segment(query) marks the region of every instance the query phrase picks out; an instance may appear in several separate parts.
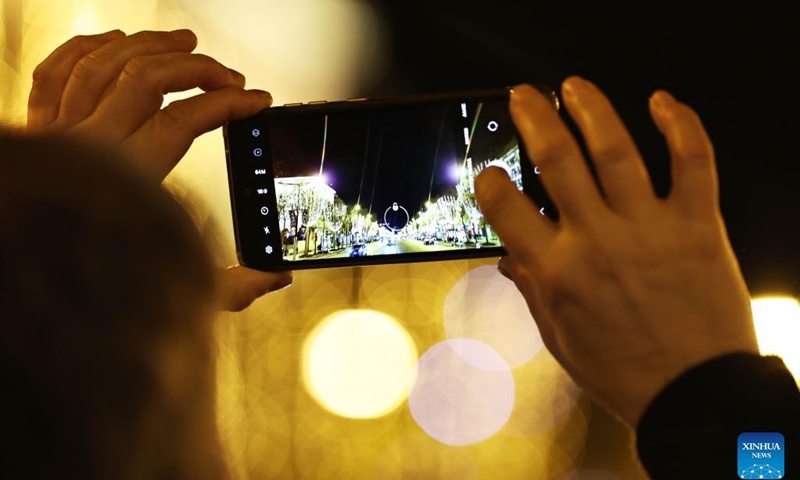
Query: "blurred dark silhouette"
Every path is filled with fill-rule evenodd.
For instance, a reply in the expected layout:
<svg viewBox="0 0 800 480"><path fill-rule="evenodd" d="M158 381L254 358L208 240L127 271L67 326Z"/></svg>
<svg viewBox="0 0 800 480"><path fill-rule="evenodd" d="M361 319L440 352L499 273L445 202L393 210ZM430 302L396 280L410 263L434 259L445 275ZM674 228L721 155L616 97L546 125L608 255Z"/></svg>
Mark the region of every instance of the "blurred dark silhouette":
<svg viewBox="0 0 800 480"><path fill-rule="evenodd" d="M211 322L215 308L215 283L210 255L187 212L157 182L110 152L97 152L82 145L47 137L0 135L0 383L2 387L3 439L0 454L3 478L79 478L84 479L227 478L219 446L214 413L214 370Z"/></svg>

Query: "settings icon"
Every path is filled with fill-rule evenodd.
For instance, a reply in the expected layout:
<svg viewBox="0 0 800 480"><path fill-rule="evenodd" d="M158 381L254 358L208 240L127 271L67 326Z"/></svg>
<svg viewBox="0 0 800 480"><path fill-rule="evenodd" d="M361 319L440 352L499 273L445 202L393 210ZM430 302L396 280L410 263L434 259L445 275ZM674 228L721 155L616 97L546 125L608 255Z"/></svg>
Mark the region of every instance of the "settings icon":
<svg viewBox="0 0 800 480"><path fill-rule="evenodd" d="M265 251L267 254L271 254L273 251L273 247L268 245L267 247L266 245Z"/></svg>

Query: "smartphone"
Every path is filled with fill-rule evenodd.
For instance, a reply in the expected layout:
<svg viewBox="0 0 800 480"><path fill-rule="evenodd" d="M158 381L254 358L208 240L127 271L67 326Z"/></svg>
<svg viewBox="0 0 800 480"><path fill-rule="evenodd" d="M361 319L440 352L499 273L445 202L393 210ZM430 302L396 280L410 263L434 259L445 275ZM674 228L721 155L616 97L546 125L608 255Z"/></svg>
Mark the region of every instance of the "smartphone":
<svg viewBox="0 0 800 480"><path fill-rule="evenodd" d="M529 195L542 208L541 213L554 209L538 179L538 169L526 156L508 111L509 88L416 95L372 99L356 98L335 102L321 101L272 107L246 119L231 121L223 127L236 246L241 265L267 271L462 259L505 255L501 241L484 219L474 195L474 179L481 170L493 165L505 169L519 190ZM557 96L550 88L540 84L539 89L552 99L554 107L558 108Z"/></svg>

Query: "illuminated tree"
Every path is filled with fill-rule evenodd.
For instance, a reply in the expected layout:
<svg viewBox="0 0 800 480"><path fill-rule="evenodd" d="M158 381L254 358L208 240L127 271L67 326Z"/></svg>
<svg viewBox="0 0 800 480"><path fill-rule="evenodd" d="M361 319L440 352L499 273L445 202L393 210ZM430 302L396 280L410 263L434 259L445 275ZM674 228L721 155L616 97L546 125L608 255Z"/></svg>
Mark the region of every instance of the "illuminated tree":
<svg viewBox="0 0 800 480"><path fill-rule="evenodd" d="M337 196L332 203L327 203L322 213L322 218L325 228L333 233L336 240L336 244L338 247L338 235L344 224L345 219L347 215L347 205L340 199Z"/></svg>
<svg viewBox="0 0 800 480"><path fill-rule="evenodd" d="M276 196L278 207L280 213L279 222L281 229L294 227L298 236L305 226L305 248L304 255L308 255L310 242L316 238L316 227L324 208L329 202L321 190L327 187L320 183L319 177L295 177L290 183L286 181L276 185L277 189ZM295 258L298 254L297 246L294 251ZM296 245L298 237L294 237Z"/></svg>

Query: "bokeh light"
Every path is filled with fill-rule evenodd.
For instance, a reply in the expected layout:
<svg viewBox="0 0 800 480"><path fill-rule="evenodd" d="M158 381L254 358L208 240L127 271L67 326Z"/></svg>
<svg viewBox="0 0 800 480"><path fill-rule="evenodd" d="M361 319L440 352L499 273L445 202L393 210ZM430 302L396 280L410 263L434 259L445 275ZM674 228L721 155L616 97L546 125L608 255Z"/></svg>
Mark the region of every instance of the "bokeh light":
<svg viewBox="0 0 800 480"><path fill-rule="evenodd" d="M322 406L339 415L352 418L373 418L391 412L406 399L410 380L417 357L416 347L409 334L392 318L378 311L362 310L344 310L333 314L323 320L308 338L303 350L303 373L307 389Z"/></svg>
<svg viewBox="0 0 800 480"><path fill-rule="evenodd" d="M780 356L795 378L800 383L800 304L797 299L789 297L765 297L753 299L752 306L757 337L761 353Z"/></svg>
<svg viewBox="0 0 800 480"><path fill-rule="evenodd" d="M91 34L101 32L100 19L94 7L91 3L85 3L81 5L76 5L76 12L73 18L73 22L71 35Z"/></svg>
<svg viewBox="0 0 800 480"><path fill-rule="evenodd" d="M463 449L450 448L438 442L419 429L411 432L383 445L377 455L373 478L382 480L407 479L439 478L443 479L478 480L482 478L478 466L470 454Z"/></svg>
<svg viewBox="0 0 800 480"><path fill-rule="evenodd" d="M501 275L495 266L485 265L470 270L454 285L448 294L444 307L444 318L445 332L448 339L470 338L478 340L490 346L501 355L512 368L520 366L531 359L543 346L540 334L524 299L513 283Z"/></svg>
<svg viewBox="0 0 800 480"><path fill-rule="evenodd" d="M429 349L419 360L416 375L416 381L409 397L409 406L412 416L422 429L438 441L451 445L467 445L480 442L492 436L505 425L514 406L515 383L509 367L505 360L489 346L477 340L469 339L457 339L438 343Z"/></svg>
<svg viewBox="0 0 800 480"><path fill-rule="evenodd" d="M394 478L523 479L577 468L587 429L586 401L574 404L579 392L555 363L539 362L545 354L529 312L511 283L497 275L492 258L465 261L297 271L293 287L267 295L242 312L225 314L217 324L218 356L218 420L224 450L237 480L277 478ZM385 73L387 30L369 2L281 1L146 0L107 2L100 0L6 0L0 22L0 84L0 121L23 125L32 69L68 37L120 28L126 32L191 28L198 34L198 51L246 74L249 88L269 89L277 104L364 95ZM222 134L216 131L200 136L167 181L195 205L204 236L211 237L222 266L236 263ZM400 319L419 345L435 346L418 366L428 382L416 391L409 410L399 408L409 391L408 377L417 357L415 344L394 318ZM361 322L339 310L371 307L384 313L359 311ZM311 388L312 365L320 366L320 389ZM466 426L461 430L450 429L427 412ZM196 89L167 96L165 103L201 93ZM449 341L441 343L444 313ZM604 454L619 451L619 445L604 445Z"/></svg>

